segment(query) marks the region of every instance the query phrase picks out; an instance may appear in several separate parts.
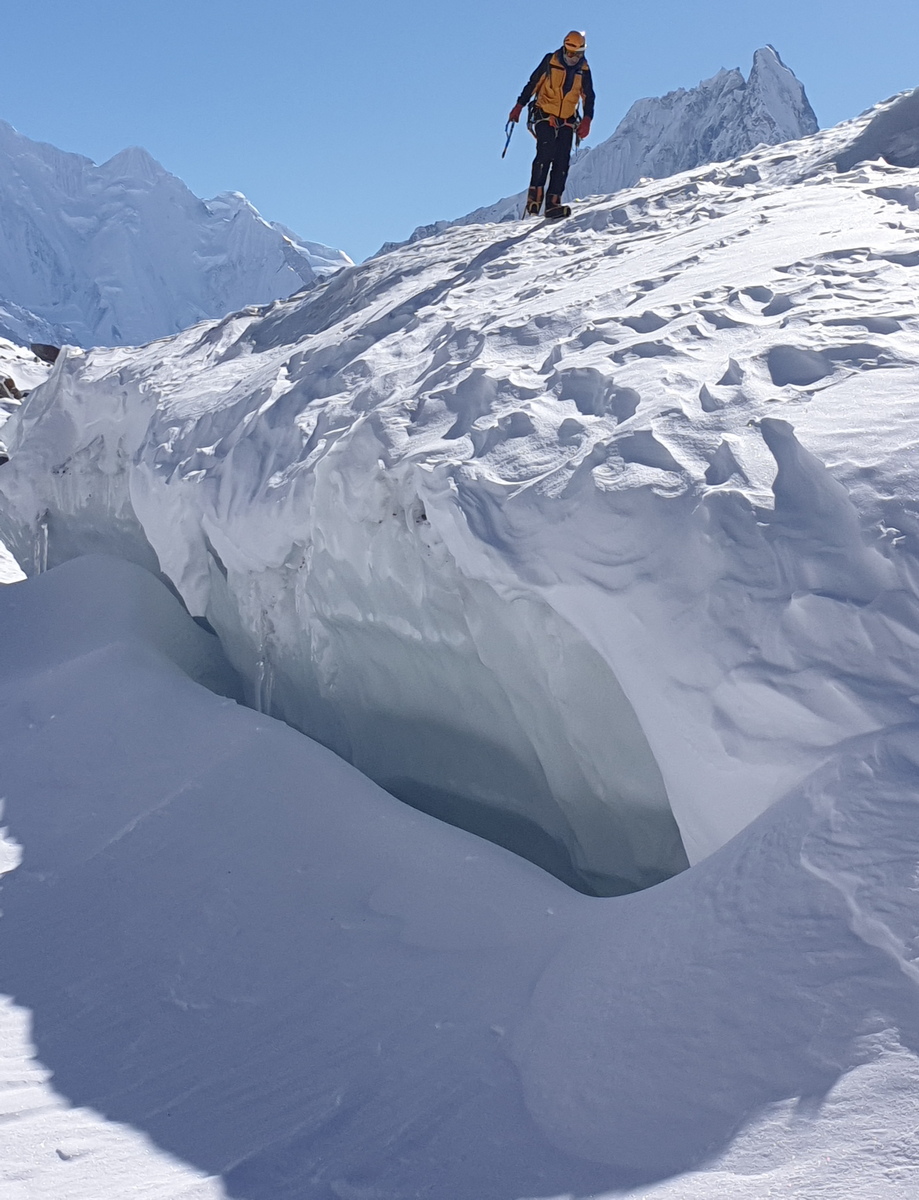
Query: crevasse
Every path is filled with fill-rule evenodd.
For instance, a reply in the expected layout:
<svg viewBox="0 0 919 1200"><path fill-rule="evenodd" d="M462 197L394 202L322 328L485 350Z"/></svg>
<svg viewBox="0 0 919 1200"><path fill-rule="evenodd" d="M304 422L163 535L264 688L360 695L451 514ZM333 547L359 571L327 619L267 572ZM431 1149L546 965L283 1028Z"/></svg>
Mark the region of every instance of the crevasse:
<svg viewBox="0 0 919 1200"><path fill-rule="evenodd" d="M511 846L585 891L615 892L648 885L713 852L833 755L849 739L912 721L919 617L910 497L919 487L913 455L919 353L912 325L915 169L873 162L841 176L835 163L878 115L785 147L585 203L565 226L463 227L346 270L292 300L207 323L141 350L68 351L10 425L0 533L30 571L100 548L141 562L170 581L192 614L211 623L247 684L249 701L320 739L405 800ZM856 428L870 462L839 457Z"/></svg>

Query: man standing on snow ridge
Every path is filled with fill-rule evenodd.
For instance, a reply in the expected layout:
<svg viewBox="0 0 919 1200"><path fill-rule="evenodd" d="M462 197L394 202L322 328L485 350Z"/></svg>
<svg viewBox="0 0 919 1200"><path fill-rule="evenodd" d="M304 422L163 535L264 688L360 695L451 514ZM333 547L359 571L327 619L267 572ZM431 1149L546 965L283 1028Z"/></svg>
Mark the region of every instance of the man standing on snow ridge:
<svg viewBox="0 0 919 1200"><path fill-rule="evenodd" d="M509 115L510 122L518 122L523 108L534 97L528 124L538 141L526 204L526 213L537 216L542 205L546 180L551 167L545 213L546 217L552 219L570 215L570 209L561 203L569 168L570 156L575 130L580 140L588 136L594 111L595 96L589 67L585 57L586 41L584 32L570 31L560 49L545 56L531 76ZM583 115L578 108L583 97Z"/></svg>

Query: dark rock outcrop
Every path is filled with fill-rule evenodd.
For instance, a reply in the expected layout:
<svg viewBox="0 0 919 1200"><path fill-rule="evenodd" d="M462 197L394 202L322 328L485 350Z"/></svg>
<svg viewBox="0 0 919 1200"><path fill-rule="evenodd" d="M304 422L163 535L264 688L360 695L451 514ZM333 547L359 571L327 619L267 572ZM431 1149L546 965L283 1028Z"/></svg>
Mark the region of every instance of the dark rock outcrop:
<svg viewBox="0 0 919 1200"><path fill-rule="evenodd" d="M52 345L41 343L32 343L29 348L35 356L40 360L49 364L54 364L60 352L60 348Z"/></svg>

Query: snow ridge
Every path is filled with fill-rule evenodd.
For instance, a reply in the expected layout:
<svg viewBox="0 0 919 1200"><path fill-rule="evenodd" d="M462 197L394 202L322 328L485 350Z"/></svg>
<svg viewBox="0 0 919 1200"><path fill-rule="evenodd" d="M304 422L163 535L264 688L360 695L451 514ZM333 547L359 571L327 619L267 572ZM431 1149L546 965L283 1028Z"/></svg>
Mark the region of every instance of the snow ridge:
<svg viewBox="0 0 919 1200"><path fill-rule="evenodd" d="M126 148L98 167L91 160L27 138L0 120L0 335L19 340L66 341L85 346L143 343L250 304L261 304L290 294L351 262L342 252L302 240L283 227L266 222L241 194L231 192L203 202L140 147Z"/></svg>

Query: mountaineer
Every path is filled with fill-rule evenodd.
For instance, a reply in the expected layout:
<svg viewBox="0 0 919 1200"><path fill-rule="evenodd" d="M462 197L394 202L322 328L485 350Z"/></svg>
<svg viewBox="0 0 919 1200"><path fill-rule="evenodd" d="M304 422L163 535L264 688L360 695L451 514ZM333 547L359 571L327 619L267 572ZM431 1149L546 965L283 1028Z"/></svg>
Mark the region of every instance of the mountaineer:
<svg viewBox="0 0 919 1200"><path fill-rule="evenodd" d="M537 216L546 195L545 217L554 219L570 215L570 208L561 202L568 173L570 156L575 133L580 141L588 136L594 111L594 91L589 66L585 57L586 41L584 32L571 31L566 36L560 49L546 55L532 74L509 115L509 122L518 122L524 106L529 104L527 125L536 138L537 146L526 203L526 213Z"/></svg>

